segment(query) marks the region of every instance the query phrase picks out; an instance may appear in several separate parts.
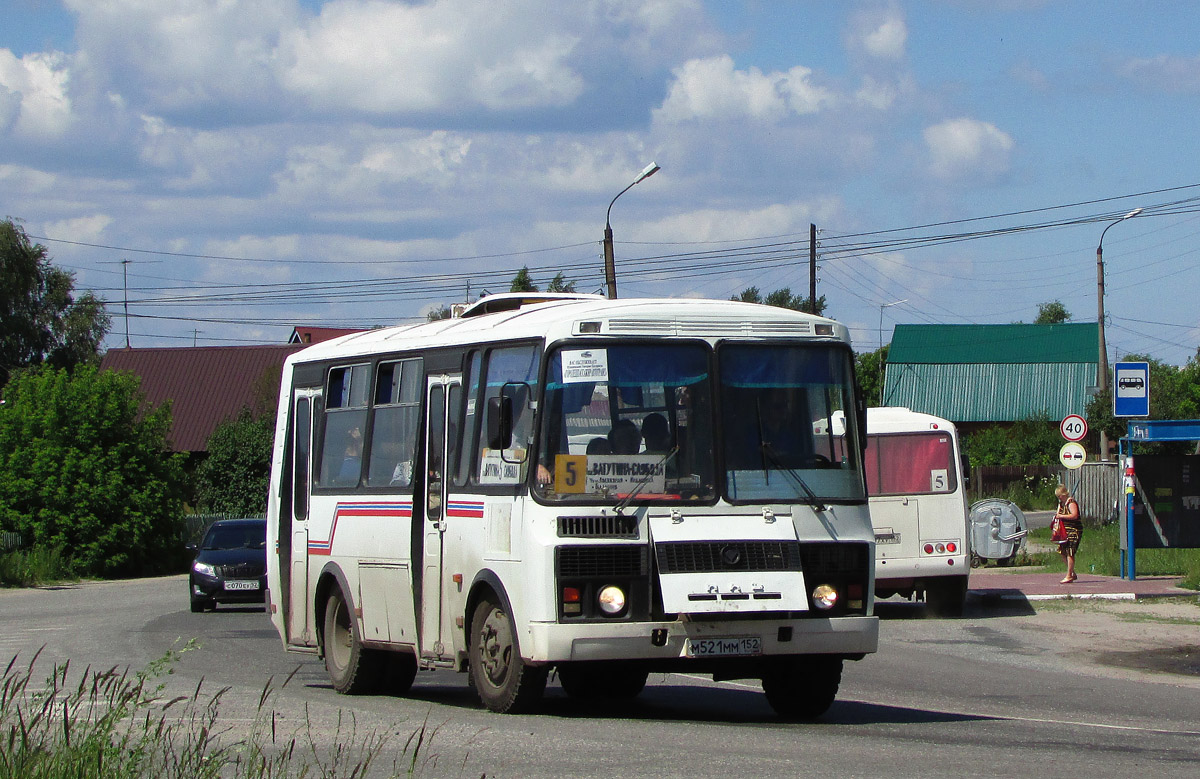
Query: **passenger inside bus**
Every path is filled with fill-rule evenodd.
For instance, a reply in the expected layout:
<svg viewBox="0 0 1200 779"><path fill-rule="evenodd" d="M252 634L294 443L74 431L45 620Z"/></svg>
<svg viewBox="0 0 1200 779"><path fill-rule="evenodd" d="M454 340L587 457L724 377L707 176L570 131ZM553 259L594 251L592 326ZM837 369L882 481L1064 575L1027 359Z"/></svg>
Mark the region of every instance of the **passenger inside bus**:
<svg viewBox="0 0 1200 779"><path fill-rule="evenodd" d="M646 452L651 453L664 454L671 449L671 438L668 421L661 413L654 412L646 416L642 422L641 433Z"/></svg>
<svg viewBox="0 0 1200 779"><path fill-rule="evenodd" d="M638 454L641 444L641 434L633 421L628 419L621 419L614 424L608 435L608 439L613 454L623 455Z"/></svg>

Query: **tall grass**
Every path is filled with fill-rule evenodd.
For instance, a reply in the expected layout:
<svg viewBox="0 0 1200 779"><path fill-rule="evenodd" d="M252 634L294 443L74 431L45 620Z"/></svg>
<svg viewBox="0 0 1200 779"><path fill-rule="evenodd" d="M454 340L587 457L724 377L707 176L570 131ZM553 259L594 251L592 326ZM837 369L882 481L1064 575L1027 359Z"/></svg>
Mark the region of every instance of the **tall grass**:
<svg viewBox="0 0 1200 779"><path fill-rule="evenodd" d="M0 552L0 587L24 587L51 582L68 581L76 578L70 569L69 560L56 548L34 547L26 550L16 549Z"/></svg>
<svg viewBox="0 0 1200 779"><path fill-rule="evenodd" d="M219 721L221 704L230 688L207 692L202 680L190 694L166 698L164 684L154 682L184 650L172 650L141 672L85 669L73 682L69 661L56 665L40 688L34 682L37 654L22 668L14 656L0 679L0 779L217 779L289 779L293 777L356 778L365 776L414 777L437 762L428 745L437 731L424 723L412 733L391 766L377 766L394 731L360 733L352 715L347 721L339 712L334 732L314 733L305 709L304 725L289 734L278 733L278 717L271 700L290 680L290 675L278 688L269 679L258 699L257 714L247 734L239 738Z"/></svg>
<svg viewBox="0 0 1200 779"><path fill-rule="evenodd" d="M1076 556L1076 570L1080 573L1094 573L1104 575L1119 576L1121 572L1121 559L1119 527L1116 523L1097 527L1085 527L1081 544ZM1183 577L1182 586L1193 589L1200 589L1200 549L1136 549L1135 554L1136 575L1162 575ZM1065 564L1059 554L1051 552L1043 555L1037 555L1037 560L1051 570L1065 570ZM1029 537L1032 541L1052 547L1049 528L1030 530Z"/></svg>

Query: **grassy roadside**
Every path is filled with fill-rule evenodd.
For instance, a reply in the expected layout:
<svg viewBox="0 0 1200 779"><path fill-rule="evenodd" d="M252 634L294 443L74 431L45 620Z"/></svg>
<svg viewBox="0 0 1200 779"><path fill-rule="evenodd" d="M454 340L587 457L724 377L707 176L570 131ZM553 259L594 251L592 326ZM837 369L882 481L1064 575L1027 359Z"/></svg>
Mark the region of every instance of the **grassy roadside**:
<svg viewBox="0 0 1200 779"><path fill-rule="evenodd" d="M1086 528L1076 559L1076 571L1119 577L1121 570L1121 559L1118 524ZM1137 549L1135 559L1136 573L1141 576L1160 575L1183 576L1182 587L1200 590L1200 549ZM1065 571L1065 565L1060 555L1052 551L1035 552L1028 555L1029 564L1042 566L1051 571ZM1031 546L1053 547L1049 527L1030 530L1028 538Z"/></svg>
<svg viewBox="0 0 1200 779"><path fill-rule="evenodd" d="M159 779L290 779L294 777L415 777L429 770L444 770L429 747L438 730L423 723L408 736L392 765L382 765L384 752L401 734L396 728L360 733L352 716L339 720L334 733L314 734L306 723L290 733L279 732L273 697L292 677L277 686L269 679L259 697L257 714L247 733L239 737L221 719L221 702L229 688L209 692L202 681L190 695L166 698L165 684L158 681L187 647L171 651L141 672L87 669L73 674L69 661L55 666L40 687L34 683L37 655L22 666L14 657L0 677L0 779Z"/></svg>

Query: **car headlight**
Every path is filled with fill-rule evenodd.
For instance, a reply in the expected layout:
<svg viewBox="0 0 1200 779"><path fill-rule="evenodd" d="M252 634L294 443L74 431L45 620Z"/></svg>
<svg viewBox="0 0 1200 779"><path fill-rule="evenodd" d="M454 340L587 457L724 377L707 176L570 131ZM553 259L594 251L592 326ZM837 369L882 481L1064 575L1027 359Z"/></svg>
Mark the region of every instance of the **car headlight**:
<svg viewBox="0 0 1200 779"><path fill-rule="evenodd" d="M194 562L192 568L194 572L209 577L216 578L216 572L213 565L201 562Z"/></svg>
<svg viewBox="0 0 1200 779"><path fill-rule="evenodd" d="M609 585L602 588L597 597L599 606L606 614L613 615L620 613L624 610L626 603L626 597L624 592L618 587Z"/></svg>
<svg viewBox="0 0 1200 779"><path fill-rule="evenodd" d="M831 585L825 584L821 584L814 588L812 595L812 599L816 608L823 610L827 610L831 609L836 605L839 596L836 588Z"/></svg>

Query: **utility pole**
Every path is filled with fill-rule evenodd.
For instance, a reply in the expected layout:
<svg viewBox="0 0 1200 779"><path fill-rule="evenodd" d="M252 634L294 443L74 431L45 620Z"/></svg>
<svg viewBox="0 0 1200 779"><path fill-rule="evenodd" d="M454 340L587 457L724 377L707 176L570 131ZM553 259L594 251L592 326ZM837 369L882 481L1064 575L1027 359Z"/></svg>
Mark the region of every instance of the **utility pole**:
<svg viewBox="0 0 1200 779"><path fill-rule="evenodd" d="M129 350L130 346L129 326L128 303L127 280L127 269L128 265L131 261L127 259L122 259L121 262L123 270L123 303L125 330L126 339L125 348Z"/></svg>
<svg viewBox="0 0 1200 779"><path fill-rule="evenodd" d="M816 286L816 252L817 244L816 237L817 229L815 224L810 223L810 239L809 244L810 256L809 279L809 313L813 314L817 314Z"/></svg>

